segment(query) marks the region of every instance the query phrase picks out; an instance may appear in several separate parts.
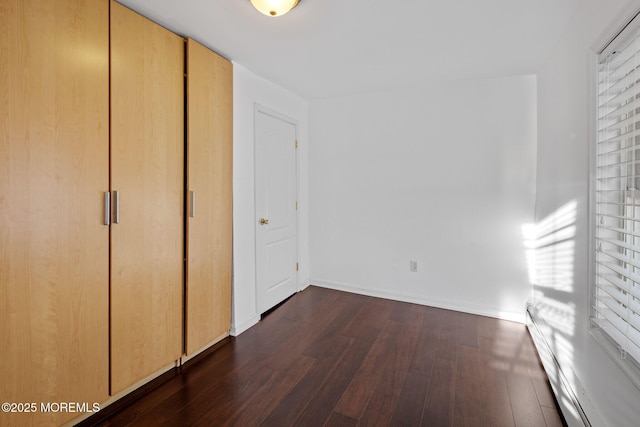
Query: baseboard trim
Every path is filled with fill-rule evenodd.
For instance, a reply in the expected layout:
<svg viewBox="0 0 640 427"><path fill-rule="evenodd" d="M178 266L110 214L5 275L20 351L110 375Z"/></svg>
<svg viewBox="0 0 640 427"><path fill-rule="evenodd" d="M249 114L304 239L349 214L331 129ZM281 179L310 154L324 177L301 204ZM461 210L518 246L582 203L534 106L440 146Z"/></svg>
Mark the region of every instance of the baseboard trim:
<svg viewBox="0 0 640 427"><path fill-rule="evenodd" d="M521 313L502 311L494 308L478 306L467 304L460 304L459 302L429 298L422 296L401 293L382 291L355 285L320 279L311 279L310 284L321 287L364 295L429 306L450 310L491 317L520 323L524 324L526 319L525 312Z"/></svg>
<svg viewBox="0 0 640 427"><path fill-rule="evenodd" d="M237 324L232 324L230 331L230 335L235 337L239 335L258 323L259 323L260 319L260 315L254 315Z"/></svg>
<svg viewBox="0 0 640 427"><path fill-rule="evenodd" d="M181 364L180 369L186 368L191 366L208 357L217 351L222 347L236 339L227 334L220 339L197 353L192 354L191 356L185 359L181 360Z"/></svg>
<svg viewBox="0 0 640 427"><path fill-rule="evenodd" d="M567 375L548 342L540 327L545 321L536 318L535 309L529 304L526 313L526 324L547 374L560 409L567 423L571 427L575 426L596 427L604 427L603 423L579 381L572 374L574 385L569 381Z"/></svg>
<svg viewBox="0 0 640 427"><path fill-rule="evenodd" d="M238 323L232 323L229 334L230 336L235 337L241 334L253 326L259 323L261 316L260 314L255 314ZM306 279L298 283L298 288L291 296L295 295L295 294L304 290L312 284L312 282L310 279Z"/></svg>
<svg viewBox="0 0 640 427"><path fill-rule="evenodd" d="M112 396L105 402L101 404L101 409L97 412L93 414L86 414L67 423L63 426L89 427L100 423L138 399L180 374L180 369L175 363L164 368L151 376L120 392Z"/></svg>
<svg viewBox="0 0 640 427"><path fill-rule="evenodd" d="M228 332L226 332L205 345L193 352L188 355L185 354L180 358L179 365L182 366L186 363L191 361L195 358L200 358L207 355L212 353L220 347L230 341L230 337Z"/></svg>
<svg viewBox="0 0 640 427"><path fill-rule="evenodd" d="M304 290L309 287L312 283L310 279L307 278L301 282L298 283L298 292L300 292Z"/></svg>

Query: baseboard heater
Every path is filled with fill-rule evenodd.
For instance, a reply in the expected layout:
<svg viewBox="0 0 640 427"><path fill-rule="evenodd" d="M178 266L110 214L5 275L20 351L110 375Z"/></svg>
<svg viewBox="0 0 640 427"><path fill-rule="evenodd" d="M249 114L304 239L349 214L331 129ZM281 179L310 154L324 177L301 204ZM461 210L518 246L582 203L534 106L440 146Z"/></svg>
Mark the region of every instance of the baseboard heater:
<svg viewBox="0 0 640 427"><path fill-rule="evenodd" d="M568 421L570 418L578 423L580 419L586 427L594 427L590 421L573 387L567 378L563 370L549 344L545 336L540 329L535 316L535 309L530 303L527 307L526 318L526 323L541 359L544 368L550 378L550 382L559 405L569 426L574 425ZM559 396L566 396L575 410L579 418L571 414L567 413L571 408L567 407L568 403L564 399L560 399ZM552 372L556 373L555 382L549 375ZM556 389L561 387L561 390Z"/></svg>

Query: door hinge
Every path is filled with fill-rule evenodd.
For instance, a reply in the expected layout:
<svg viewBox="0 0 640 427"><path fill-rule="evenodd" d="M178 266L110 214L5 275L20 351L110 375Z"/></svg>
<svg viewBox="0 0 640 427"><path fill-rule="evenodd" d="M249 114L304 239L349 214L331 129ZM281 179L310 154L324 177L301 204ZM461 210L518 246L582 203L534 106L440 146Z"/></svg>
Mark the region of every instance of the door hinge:
<svg viewBox="0 0 640 427"><path fill-rule="evenodd" d="M300 263L296 262L296 271L299 271L299 264Z"/></svg>
<svg viewBox="0 0 640 427"><path fill-rule="evenodd" d="M298 210L298 201L296 201L295 204L295 209Z"/></svg>
<svg viewBox="0 0 640 427"><path fill-rule="evenodd" d="M298 145L298 140L295 140L295 147L297 150L299 143Z"/></svg>

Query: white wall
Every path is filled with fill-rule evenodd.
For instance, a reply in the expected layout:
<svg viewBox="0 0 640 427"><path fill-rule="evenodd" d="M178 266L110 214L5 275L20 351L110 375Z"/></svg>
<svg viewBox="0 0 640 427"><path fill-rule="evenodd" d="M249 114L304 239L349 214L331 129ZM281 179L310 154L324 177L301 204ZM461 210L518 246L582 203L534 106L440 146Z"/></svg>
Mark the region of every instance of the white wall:
<svg viewBox="0 0 640 427"><path fill-rule="evenodd" d="M622 426L638 425L640 418L640 393L589 334L589 238L588 227L589 161L590 139L594 137L590 117L596 116L590 105L591 100L590 75L594 57L590 53L605 36L610 36L621 21L621 14L629 13L632 2L637 7L638 3L625 0L583 0L577 15L545 65L538 74L538 132L539 142L538 153L536 219L537 223L547 223L558 236L565 232L564 237L546 249L546 261L537 266L541 273L534 283L534 303L538 310L537 319L543 326L545 336L575 393L580 397L590 419L595 425ZM568 215L560 222L555 214L564 208ZM551 381L557 384L556 372L549 372ZM567 397L561 390L558 397L562 404Z"/></svg>
<svg viewBox="0 0 640 427"><path fill-rule="evenodd" d="M396 91L367 94L343 98L310 101L311 143L309 158L310 231L311 281L324 286L523 321L525 305L530 293L522 234L523 224L532 222L534 206L536 123L536 81L534 75L499 79L449 82ZM418 272L409 272L410 259L418 262Z"/></svg>
<svg viewBox="0 0 640 427"><path fill-rule="evenodd" d="M299 289L304 288L308 283L309 272L308 239L308 181L306 172L308 168L308 103L300 97L254 74L239 64L234 63L234 168L233 175L234 267L232 324L231 335L238 335L259 320L256 304L255 247L255 193L254 170L254 107L256 103L276 111L297 121L299 142L298 157L299 174L298 179L298 250L300 269L298 276Z"/></svg>

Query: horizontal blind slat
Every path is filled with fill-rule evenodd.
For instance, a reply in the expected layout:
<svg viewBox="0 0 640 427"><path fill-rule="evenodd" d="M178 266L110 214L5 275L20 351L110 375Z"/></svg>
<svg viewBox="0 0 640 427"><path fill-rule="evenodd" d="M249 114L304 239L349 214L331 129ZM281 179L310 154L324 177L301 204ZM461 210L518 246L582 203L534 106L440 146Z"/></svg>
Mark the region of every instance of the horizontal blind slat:
<svg viewBox="0 0 640 427"><path fill-rule="evenodd" d="M609 136L609 137L601 139L598 143L598 148L603 149L616 143L615 146L620 145L619 142L622 141L629 141L635 138L640 135L640 130L629 130L625 132L618 135ZM622 153L632 150L637 147L629 147L626 146L622 147L617 147L610 151L603 152L599 152L597 156L602 156L606 155Z"/></svg>
<svg viewBox="0 0 640 427"><path fill-rule="evenodd" d="M616 86L620 86L618 91L612 92L605 92L604 96L609 98L599 106L600 111L598 117L599 120L604 120L608 118L614 118L617 116L621 116L635 110L636 107L634 101L636 99L638 90L636 86L638 85L637 77L634 75L616 83Z"/></svg>
<svg viewBox="0 0 640 427"><path fill-rule="evenodd" d="M640 259L636 260L628 256L626 256L617 252L611 251L598 251L598 253L609 256L610 257L619 261L623 262L636 268L640 269Z"/></svg>
<svg viewBox="0 0 640 427"><path fill-rule="evenodd" d="M619 167L627 167L636 165L640 164L640 160L633 159L635 160L628 160L616 162L604 163L603 164L598 166L598 170L602 172L607 171L611 169L615 169ZM640 147L636 148L640 150Z"/></svg>
<svg viewBox="0 0 640 427"><path fill-rule="evenodd" d="M640 314L640 305L635 294L639 293L637 292L632 293L635 287L630 285L615 275L598 275L609 283L598 283L598 288L602 290L615 300L617 304L628 306L630 310L636 313L636 315ZM629 298L627 294L632 295L634 298ZM625 295L625 289L630 290ZM640 328L639 324L636 329Z"/></svg>
<svg viewBox="0 0 640 427"><path fill-rule="evenodd" d="M626 230L614 227L606 226L597 226L596 229L604 231L608 231L617 233L626 234L630 236L636 237L640 237L640 233L630 232ZM598 241L600 240L599 238Z"/></svg>
<svg viewBox="0 0 640 427"><path fill-rule="evenodd" d="M620 120L615 121L608 125L603 125L599 130L600 133L603 133L615 131L620 131L624 129L627 129L632 127L637 128L636 125L640 124L640 115L633 115L633 116Z"/></svg>
<svg viewBox="0 0 640 427"><path fill-rule="evenodd" d="M629 250L633 252L640 253L640 247L634 245L624 241L611 239L609 238L601 238L600 241L604 243L609 243L607 244L613 245ZM637 220L640 221L640 219ZM640 259L637 260L640 261Z"/></svg>
<svg viewBox="0 0 640 427"><path fill-rule="evenodd" d="M598 216L604 218L604 219L609 218L617 220L624 220L629 221L640 222L640 217L636 217L621 215L600 213ZM631 232L631 230L622 229L618 229L616 230L621 230L620 232L624 233ZM637 249L640 251L640 248Z"/></svg>
<svg viewBox="0 0 640 427"><path fill-rule="evenodd" d="M634 344L640 348L640 331L634 327L630 327L630 322L625 317L625 313L620 313L618 304L614 302L609 298L601 298L597 301L603 303L595 308L612 324L621 332ZM611 306L606 304L611 302ZM615 309L611 307L617 307Z"/></svg>
<svg viewBox="0 0 640 427"><path fill-rule="evenodd" d="M592 321L602 330L618 344L621 348L625 348L625 351L629 353L636 361L640 361L640 346L639 346L628 341L624 333L618 330L608 319L603 317L604 318L592 318Z"/></svg>

